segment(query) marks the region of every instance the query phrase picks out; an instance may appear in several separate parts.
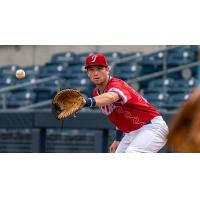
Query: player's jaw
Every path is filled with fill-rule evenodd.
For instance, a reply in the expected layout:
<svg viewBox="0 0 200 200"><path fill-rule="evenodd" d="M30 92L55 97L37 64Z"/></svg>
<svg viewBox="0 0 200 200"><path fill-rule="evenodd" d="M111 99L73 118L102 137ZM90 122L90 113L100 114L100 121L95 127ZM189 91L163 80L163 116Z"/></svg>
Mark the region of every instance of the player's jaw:
<svg viewBox="0 0 200 200"><path fill-rule="evenodd" d="M106 79L107 78L101 77L91 77L91 81L96 85L98 86L99 85L103 85L105 83Z"/></svg>

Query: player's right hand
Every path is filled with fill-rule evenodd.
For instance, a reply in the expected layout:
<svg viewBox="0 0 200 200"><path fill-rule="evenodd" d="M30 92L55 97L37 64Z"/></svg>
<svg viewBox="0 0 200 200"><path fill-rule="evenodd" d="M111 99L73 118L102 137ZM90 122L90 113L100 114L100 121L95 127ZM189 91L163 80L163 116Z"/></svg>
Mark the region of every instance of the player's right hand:
<svg viewBox="0 0 200 200"><path fill-rule="evenodd" d="M121 141L115 141L110 145L109 150L110 153L115 153L116 150L120 142Z"/></svg>

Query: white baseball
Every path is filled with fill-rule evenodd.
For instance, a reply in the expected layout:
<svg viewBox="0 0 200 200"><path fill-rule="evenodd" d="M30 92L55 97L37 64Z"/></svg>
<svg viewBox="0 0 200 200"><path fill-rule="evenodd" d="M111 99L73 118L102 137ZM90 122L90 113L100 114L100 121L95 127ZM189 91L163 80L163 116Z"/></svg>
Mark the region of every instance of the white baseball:
<svg viewBox="0 0 200 200"><path fill-rule="evenodd" d="M16 77L17 79L21 79L25 78L25 71L22 69L20 69L16 71Z"/></svg>

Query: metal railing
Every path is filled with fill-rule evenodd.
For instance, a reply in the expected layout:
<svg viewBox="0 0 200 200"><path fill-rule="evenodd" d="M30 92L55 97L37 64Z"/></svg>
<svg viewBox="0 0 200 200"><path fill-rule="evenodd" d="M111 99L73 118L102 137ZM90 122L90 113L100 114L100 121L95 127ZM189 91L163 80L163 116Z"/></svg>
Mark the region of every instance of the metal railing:
<svg viewBox="0 0 200 200"><path fill-rule="evenodd" d="M0 93L3 93L11 91L18 89L24 88L28 86L35 85L42 83L49 82L53 80L57 80L58 79L59 82L58 76L51 76L51 77L39 79L36 79L36 80L32 82L28 82L20 84L18 84L14 86L8 86L0 89Z"/></svg>
<svg viewBox="0 0 200 200"><path fill-rule="evenodd" d="M162 71L156 72L146 75L136 78L133 80L126 81L130 84L137 82L148 80L154 78L160 77L160 76L173 73L184 70L185 69L187 69L197 67L200 65L200 61L199 61L192 63L188 64L175 67L171 69L166 69Z"/></svg>
<svg viewBox="0 0 200 200"><path fill-rule="evenodd" d="M8 109L6 105L7 98L6 93L13 91L13 90L25 88L29 86L36 85L42 83L51 82L49 81L57 80L58 82L58 91L61 87L61 83L60 85L61 78L60 77L56 75L57 76L52 76L47 78L37 79L36 79L32 82L28 82L20 84L19 84L12 86L5 87L0 89L0 94L2 94L3 100L3 109ZM26 108L26 109L39 107L50 104L50 100L46 101L37 103L31 104L30 105L23 108L23 109ZM19 109L18 107L17 109ZM22 109L21 107L20 109Z"/></svg>

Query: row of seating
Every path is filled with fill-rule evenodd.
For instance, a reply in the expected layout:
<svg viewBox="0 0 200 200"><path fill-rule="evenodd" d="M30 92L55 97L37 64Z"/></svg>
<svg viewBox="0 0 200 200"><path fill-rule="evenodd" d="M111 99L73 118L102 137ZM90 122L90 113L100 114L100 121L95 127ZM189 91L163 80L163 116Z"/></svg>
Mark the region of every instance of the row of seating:
<svg viewBox="0 0 200 200"><path fill-rule="evenodd" d="M148 92L166 92L170 93L185 92L190 93L193 89L198 83L197 78L196 80L193 76L191 79L187 80L182 79L178 79L178 80L170 78L156 79L149 81L148 85L145 91Z"/></svg>
<svg viewBox="0 0 200 200"><path fill-rule="evenodd" d="M20 81L20 83L31 81L32 82L36 79L48 77L55 75L56 75L63 78L67 80L70 79L70 80L79 78L80 79L84 78L87 79L87 75L85 71L84 66L79 64L57 64L49 63L43 66L35 65L29 66L24 67L25 70L27 75L25 79L21 80ZM162 71L162 67L152 66L143 66L136 63L127 62L125 63L120 63L113 67L111 74L116 77L120 78L124 80L128 80L133 79L140 76L155 72ZM17 69L20 67L11 65L10 67L6 65L6 68L0 67L0 87L3 87L16 84L19 83L19 79L18 81L15 76L15 71L17 71L12 69ZM182 71L174 73L168 75L169 78L182 79L188 79L192 77L196 77L197 73L197 69L193 67L193 69L182 70Z"/></svg>
<svg viewBox="0 0 200 200"><path fill-rule="evenodd" d="M168 64L186 64L192 62L197 59L198 53L198 46L196 45L189 45L187 46L180 47L172 50L168 50L167 53L167 60ZM77 62L84 62L86 57L90 54L95 53L97 52L93 52L75 53L73 52L68 51L66 52L57 53L53 55L52 55L50 63L61 63L68 62L66 63ZM116 52L104 52L105 56L107 57L109 62L110 62L114 61L118 59L125 58L133 56L135 57L139 57L144 53L140 52L130 52L126 53ZM146 56L142 59L141 63L146 65L147 64L162 64L165 54L161 51L147 56Z"/></svg>
<svg viewBox="0 0 200 200"><path fill-rule="evenodd" d="M149 56L145 56L140 63L142 65L161 65L163 64L163 60L165 57L166 55L166 64L173 67L175 65L182 65L190 63L195 61L198 57L198 46L194 46L192 47L186 47L182 48L182 47L167 51L168 52L159 52L155 54L153 54Z"/></svg>
<svg viewBox="0 0 200 200"><path fill-rule="evenodd" d="M180 107L181 104L189 98L190 93L178 93L171 95L167 94L169 93L159 92L161 93L149 93L144 95L144 98L150 102L158 109L162 111L166 111L175 110Z"/></svg>
<svg viewBox="0 0 200 200"><path fill-rule="evenodd" d="M0 95L0 104L5 106L5 98L7 107L18 107L22 105L28 105L32 103L38 102L51 99L58 90L66 88L75 88L80 90L86 96L91 96L94 85L89 80L83 66L84 61L89 52L78 54L71 52L53 54L50 61L44 65L30 65L24 67L27 75L26 78L19 81L15 77L15 71L20 67L16 65L0 66L0 88L13 85L30 82L33 82L37 79L50 77L54 75L58 75L59 79L35 85L28 86L24 89L13 91L4 95ZM166 93L170 95L180 94L181 92L185 95L190 93L193 88L197 85L196 75L197 73L195 68L188 71L188 70L167 75L167 78L144 81L132 85L133 88L147 96L147 99L153 102L156 98L152 99L151 96L159 96L160 93ZM116 64L113 68L111 74L126 81L128 80L132 80L143 75L160 71L163 66L158 64L156 59L160 59L164 56L162 52L160 52L155 55L151 55L138 60L133 59L129 61ZM189 48L179 48L168 52L169 56L173 53L188 59L192 56L189 55L196 55L198 52L195 45ZM139 52L132 52L125 54L114 52L109 52L104 54L109 58L109 63L119 58L135 56L138 57L142 54ZM148 60L152 62L156 61L153 65L149 65ZM197 58L193 56L193 60ZM158 103L161 100L157 99Z"/></svg>
<svg viewBox="0 0 200 200"><path fill-rule="evenodd" d="M3 102L4 98L6 98L6 104L8 108L12 108L39 102L51 99L54 95L56 91L66 88L74 88L78 89L87 97L91 96L94 85L90 83L89 79L83 79L70 80L66 81L62 79L60 81L56 80L50 82L38 84L39 85L33 85L24 89L22 89L10 92L4 94L4 93L0 95L0 102ZM140 88L143 92L146 97L151 103L157 101L159 104L161 100L168 104L168 99L173 98L178 94L182 93L183 95L190 94L193 89L197 84L197 80L193 78L189 80L178 80L172 79L166 78L168 79L157 79L149 81L146 88ZM168 98L160 99L160 94L164 94L168 94ZM180 104L185 98L180 98Z"/></svg>

